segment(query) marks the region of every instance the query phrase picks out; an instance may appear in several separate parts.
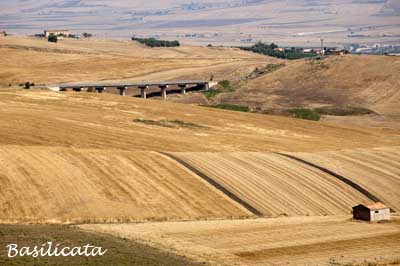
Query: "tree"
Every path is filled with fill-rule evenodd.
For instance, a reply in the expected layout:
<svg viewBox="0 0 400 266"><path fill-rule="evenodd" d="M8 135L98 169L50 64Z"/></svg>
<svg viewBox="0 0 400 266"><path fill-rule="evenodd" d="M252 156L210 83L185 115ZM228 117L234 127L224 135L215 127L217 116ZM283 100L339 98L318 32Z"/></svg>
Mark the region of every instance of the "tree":
<svg viewBox="0 0 400 266"><path fill-rule="evenodd" d="M48 39L48 43L49 42L57 43L58 41L58 40L57 36L53 35L49 35Z"/></svg>
<svg viewBox="0 0 400 266"><path fill-rule="evenodd" d="M280 47L274 43L271 43L269 46L269 48L273 50L274 49L275 49Z"/></svg>
<svg viewBox="0 0 400 266"><path fill-rule="evenodd" d="M93 36L91 33L89 33L85 32L84 34L83 32L83 37L85 38L89 38Z"/></svg>

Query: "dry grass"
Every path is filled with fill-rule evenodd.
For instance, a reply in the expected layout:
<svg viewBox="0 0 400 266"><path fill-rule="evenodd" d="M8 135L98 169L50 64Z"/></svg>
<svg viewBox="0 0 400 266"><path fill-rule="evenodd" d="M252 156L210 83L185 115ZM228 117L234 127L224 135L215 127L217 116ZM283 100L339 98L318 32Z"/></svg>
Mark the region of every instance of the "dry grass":
<svg viewBox="0 0 400 266"><path fill-rule="evenodd" d="M218 110L159 101L119 97L109 94L98 95L89 93L65 93L30 91L0 91L1 100L0 105L0 145L64 147L156 151L250 151L317 151L398 145L399 137L395 133L364 128L340 127L281 117ZM167 128L132 122L135 119L180 121L202 126L202 128Z"/></svg>
<svg viewBox="0 0 400 266"><path fill-rule="evenodd" d="M400 147L385 148L379 148L371 150L357 149L338 152L329 152L306 154L296 154L296 156L303 158L344 176L350 179L354 182L360 185L378 197L389 206L396 211L400 211L400 198L399 194L400 188Z"/></svg>
<svg viewBox="0 0 400 266"><path fill-rule="evenodd" d="M338 265L358 265L365 261L374 262L392 262L399 259L400 226L394 223L378 224L371 224L351 221L348 216L340 217L306 217L263 219L236 221L211 221L164 223L154 223L138 225L125 224L121 225L84 225L80 227L87 230L111 234L115 236L138 239L145 243L179 254L185 254L195 259L209 261L211 265L244 265L248 266L267 265L283 265L287 264L300 265L327 265L331 262L342 263Z"/></svg>
<svg viewBox="0 0 400 266"><path fill-rule="evenodd" d="M347 213L352 204L363 199L359 194L348 192L338 183L322 174L282 158L265 154L251 154L236 165L237 158L226 153L250 151L258 152L275 151L308 152L335 150L342 148L378 147L394 145L399 142L396 135L362 128L338 127L300 120L263 115L217 110L168 102L127 98L106 94L67 93L39 91L9 91L1 92L0 112L1 178L1 209L3 220L14 221L59 222L157 220L238 217L249 215L245 210L195 175L175 162L152 152L193 152L193 158L203 158L198 152L224 152L205 156L211 176L215 178L231 178L227 182L235 182L245 175L247 184L234 191L240 193L262 184L264 199L257 202L266 215L278 215L284 213L291 215ZM283 176L291 180L292 191L281 190L282 200L290 200L285 204L270 205L266 192L278 189ZM198 127L167 127L133 122L136 118L152 121L179 121L185 125L198 125ZM333 198L320 192L314 183L319 182L337 196ZM272 175L271 183L262 183L265 175ZM301 185L309 175L314 181Z"/></svg>
<svg viewBox="0 0 400 266"><path fill-rule="evenodd" d="M173 161L156 153L146 152L121 152L109 150L86 150L51 148L32 148L0 147L0 166L2 170L0 176L2 191L0 198L0 222L51 222L58 223L121 222L151 220L194 219L237 217L252 215L241 207L232 202L223 194L213 189L195 175L178 165Z"/></svg>
<svg viewBox="0 0 400 266"><path fill-rule="evenodd" d="M273 111L304 107L311 108L326 106L340 107L353 106L368 108L381 116L372 115L367 117L374 117L373 121L369 121L370 125L386 126L390 127L394 124L398 127L400 119L400 111L398 107L400 102L400 83L397 77L400 70L400 59L395 57L379 56L363 56L347 55L330 57L322 61L310 60L302 60L294 62L287 62L286 67L269 74L263 75L247 82L239 89L233 92L219 95L216 99L220 102L249 106L263 110ZM368 121L363 117L352 117L355 124L359 119L361 125ZM335 121L345 120L340 118Z"/></svg>
<svg viewBox="0 0 400 266"><path fill-rule="evenodd" d="M149 81L183 79L208 79L213 75L216 79L229 78L246 75L252 71L258 66L264 65L265 61L274 62L278 60L254 54L241 51L237 49L221 48L212 49L199 47L161 48L148 48L130 41L80 40L65 40L57 44L49 43L44 39L9 37L0 39L0 52L5 55L0 62L0 85L17 84L28 81L40 84L71 82L116 81Z"/></svg>
<svg viewBox="0 0 400 266"><path fill-rule="evenodd" d="M261 153L239 153L177 153L176 155L221 184L227 189L267 216L320 215L334 215L351 213L351 207L363 202L367 203L371 200L353 188L332 176L312 167L277 154ZM399 156L399 148L384 148L386 149L350 151L346 152L308 153L301 154L301 158L315 158L318 165L326 166L333 171L346 177L378 197L395 210L400 210L400 198L396 192L400 189L399 185L400 167L395 159Z"/></svg>

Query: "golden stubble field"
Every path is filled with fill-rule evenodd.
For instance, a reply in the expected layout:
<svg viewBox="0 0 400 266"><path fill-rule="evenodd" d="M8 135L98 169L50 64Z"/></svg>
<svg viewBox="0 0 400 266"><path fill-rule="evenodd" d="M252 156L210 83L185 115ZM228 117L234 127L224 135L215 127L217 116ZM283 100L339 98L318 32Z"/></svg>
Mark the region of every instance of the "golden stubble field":
<svg viewBox="0 0 400 266"><path fill-rule="evenodd" d="M5 55L0 62L0 85L6 86L10 84L15 85L28 81L37 84L44 84L74 82L112 81L155 81L188 79L195 80L208 79L213 75L215 79L229 78L233 79L246 74L258 67L278 60L234 49L218 47L208 48L204 47L186 46L175 48L149 48L131 41L120 41L93 39L89 40L63 40L56 44L47 42L47 40L37 38L15 37L0 38L0 53Z"/></svg>
<svg viewBox="0 0 400 266"><path fill-rule="evenodd" d="M291 262L297 265L324 265L337 261L358 265L361 257L367 261L396 262L397 257L400 225L396 221L385 224L371 224L352 222L349 215L352 205L370 202L369 198L327 174L278 154L282 153L294 155L322 165L345 176L379 197L394 210L399 210L399 181L398 152L399 136L396 132L358 127L347 127L266 115L225 111L158 100L146 100L116 96L110 94L70 93L39 91L3 90L0 94L0 141L1 223L89 223L81 228L135 240L161 249L215 265L273 265ZM203 174L223 186L225 190L218 189L198 174ZM261 212L256 214L244 206L243 201ZM194 171L169 155L182 160L199 171ZM185 222L181 220L205 220L198 222ZM146 222L137 225L123 222ZM148 125L139 121L152 121ZM237 197L228 196L227 191Z"/></svg>
<svg viewBox="0 0 400 266"><path fill-rule="evenodd" d="M209 221L177 222L113 225L83 225L79 227L85 230L99 232L136 240L149 245L181 254L185 254L195 260L209 262L213 265L222 265L226 266L237 265L244 266L291 265L399 265L399 255L400 228L399 217L394 223L378 224L351 221L349 216L330 216L328 217L299 217L268 219Z"/></svg>
<svg viewBox="0 0 400 266"><path fill-rule="evenodd" d="M367 203L372 199L329 174L278 153L290 154L322 166L345 177L379 198L394 210L399 210L399 159L400 133L397 129L373 128L362 126L342 126L275 116L219 110L158 100L148 100L105 94L9 89L0 90L0 223L87 223L82 228L140 241L168 251L217 265L278 265L291 261L295 265L325 265L331 262L360 263L360 258L381 263L397 261L400 226L397 220L383 224L369 224L350 221L351 207L359 203ZM10 54L0 64L1 80L3 84L36 77L39 83L61 82L81 79L90 81L101 80L136 79L142 70L146 72L144 77L157 79L206 76L217 69L222 77L253 70L258 64L268 64L270 59L234 50L183 47L178 49L154 50L120 42L98 41L61 43L56 49L38 40L6 38L0 49ZM121 67L139 64L140 52L146 55L145 61L155 65L153 74L148 63L140 67ZM32 62L22 60L32 54ZM122 224L125 222L145 222L141 224ZM163 53L166 58L155 58Z"/></svg>

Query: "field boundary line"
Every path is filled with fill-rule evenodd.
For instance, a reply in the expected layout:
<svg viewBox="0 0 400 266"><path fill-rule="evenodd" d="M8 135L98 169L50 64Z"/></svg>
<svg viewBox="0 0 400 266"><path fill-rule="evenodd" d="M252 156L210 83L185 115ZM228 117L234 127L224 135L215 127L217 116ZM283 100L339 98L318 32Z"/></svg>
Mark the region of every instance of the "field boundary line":
<svg viewBox="0 0 400 266"><path fill-rule="evenodd" d="M288 158L299 162L317 169L331 176L332 176L355 189L371 200L375 202L384 202L381 200L376 196L371 193L367 190L356 183L347 178L328 169L313 163L290 154L282 153L275 153L277 154Z"/></svg>
<svg viewBox="0 0 400 266"><path fill-rule="evenodd" d="M227 196L232 200L239 204L255 215L259 216L263 216L263 213L261 212L239 197L219 183L192 165L172 154L164 152L159 152L159 153L172 159L186 168L195 174L200 177L208 183L223 193Z"/></svg>

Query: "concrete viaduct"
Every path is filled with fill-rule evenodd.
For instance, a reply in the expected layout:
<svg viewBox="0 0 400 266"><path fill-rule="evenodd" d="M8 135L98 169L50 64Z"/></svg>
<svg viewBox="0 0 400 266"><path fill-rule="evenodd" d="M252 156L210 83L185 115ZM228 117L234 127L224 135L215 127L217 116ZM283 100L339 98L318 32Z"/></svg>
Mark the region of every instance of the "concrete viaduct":
<svg viewBox="0 0 400 266"><path fill-rule="evenodd" d="M140 94L142 98L146 99L148 90L151 87L157 87L160 89L162 98L165 99L167 98L167 89L171 86L177 86L180 90L182 94L186 94L186 89L190 87L195 87L199 90L209 90L210 87L215 86L218 82L210 81L203 81L189 80L187 81L181 81L159 82L128 83L109 83L87 84L64 84L54 85L48 88L53 90L64 91L72 90L77 92L86 91L94 91L100 93L102 93L108 89L118 89L121 96L125 96L128 89L132 88L136 88L140 89Z"/></svg>

